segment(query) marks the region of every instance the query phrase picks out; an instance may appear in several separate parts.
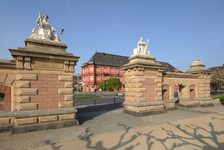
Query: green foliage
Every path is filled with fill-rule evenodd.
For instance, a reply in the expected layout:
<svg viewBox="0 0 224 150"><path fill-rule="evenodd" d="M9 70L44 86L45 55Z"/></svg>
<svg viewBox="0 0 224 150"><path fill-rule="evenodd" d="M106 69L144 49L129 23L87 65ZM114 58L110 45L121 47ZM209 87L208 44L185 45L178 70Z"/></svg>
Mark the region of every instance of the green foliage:
<svg viewBox="0 0 224 150"><path fill-rule="evenodd" d="M219 98L221 102L224 102L224 94L220 95L219 94Z"/></svg>
<svg viewBox="0 0 224 150"><path fill-rule="evenodd" d="M119 79L120 78L111 78L107 80L104 80L104 81L100 83L99 88L103 91L112 91L119 90L121 87L121 83Z"/></svg>
<svg viewBox="0 0 224 150"><path fill-rule="evenodd" d="M101 82L99 86L99 88L103 91L107 91L108 89L108 80L105 80Z"/></svg>
<svg viewBox="0 0 224 150"><path fill-rule="evenodd" d="M83 100L87 100L99 98L101 97L93 93L89 93L81 92L77 93L75 92L73 96L73 99L76 101Z"/></svg>
<svg viewBox="0 0 224 150"><path fill-rule="evenodd" d="M109 90L112 91L119 90L121 87L121 83L119 78L111 78L108 80Z"/></svg>
<svg viewBox="0 0 224 150"><path fill-rule="evenodd" d="M221 67L211 70L211 84L214 89L222 89L224 86L224 71L223 67Z"/></svg>

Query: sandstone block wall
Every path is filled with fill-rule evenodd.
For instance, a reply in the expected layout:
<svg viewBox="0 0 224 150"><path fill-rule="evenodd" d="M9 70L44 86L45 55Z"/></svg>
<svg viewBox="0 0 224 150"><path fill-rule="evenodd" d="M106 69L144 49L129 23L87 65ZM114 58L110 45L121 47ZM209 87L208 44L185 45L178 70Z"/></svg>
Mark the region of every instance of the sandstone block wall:
<svg viewBox="0 0 224 150"><path fill-rule="evenodd" d="M187 73L174 72L170 72L166 71L161 65L156 62L154 58L150 57L147 55L134 55L129 58L130 62L123 67L125 71L125 97L124 108L126 112L139 116L156 112L163 112L166 110L175 108L175 103L179 98L179 104L185 106L191 106L204 105L211 104L210 91L210 78L208 73L204 70L197 72L192 73L186 72Z"/></svg>
<svg viewBox="0 0 224 150"><path fill-rule="evenodd" d="M0 101L0 130L2 125L11 125L15 128L19 128L25 125L29 125L29 130L28 127L21 129L32 131L32 130L53 128L77 124L76 115L77 110L74 107L74 99L73 95L74 91L74 67L79 57L74 56L71 54L66 52L65 49L67 46L61 43L55 43L43 41L31 40L27 40L25 48L13 49L9 49L15 61L11 62L6 62L6 65L0 62L0 93L3 89L6 95L4 102ZM40 128L36 126L40 124Z"/></svg>
<svg viewBox="0 0 224 150"><path fill-rule="evenodd" d="M5 110L11 110L11 87L10 87L3 85L0 84L0 93L2 93L3 94L4 92L4 99L0 99L0 111Z"/></svg>
<svg viewBox="0 0 224 150"><path fill-rule="evenodd" d="M15 67L11 69L7 69L7 63L6 63L4 68L0 66L0 93L4 94L4 99L0 101L0 111L9 111L13 110L13 103L14 99L13 94L14 96L13 91L15 84L15 82L14 81L16 76Z"/></svg>

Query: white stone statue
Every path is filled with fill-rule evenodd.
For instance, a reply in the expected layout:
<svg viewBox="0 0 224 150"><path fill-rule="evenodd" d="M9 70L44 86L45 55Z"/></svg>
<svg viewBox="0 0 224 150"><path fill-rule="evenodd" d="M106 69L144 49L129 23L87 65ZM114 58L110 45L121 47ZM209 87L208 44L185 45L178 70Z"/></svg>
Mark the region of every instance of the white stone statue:
<svg viewBox="0 0 224 150"><path fill-rule="evenodd" d="M140 37L139 41L137 43L137 49L136 47L133 51L133 55L139 55L137 54L144 55L150 55L149 48L149 40L145 41L144 41L143 37Z"/></svg>
<svg viewBox="0 0 224 150"><path fill-rule="evenodd" d="M60 42L60 40L59 36L55 31L54 27L49 23L48 18L50 18L46 15L41 15L39 12L39 15L36 21L37 24L39 28L38 29L34 28L32 31L32 33L30 37L29 38L45 40L56 41L56 42Z"/></svg>

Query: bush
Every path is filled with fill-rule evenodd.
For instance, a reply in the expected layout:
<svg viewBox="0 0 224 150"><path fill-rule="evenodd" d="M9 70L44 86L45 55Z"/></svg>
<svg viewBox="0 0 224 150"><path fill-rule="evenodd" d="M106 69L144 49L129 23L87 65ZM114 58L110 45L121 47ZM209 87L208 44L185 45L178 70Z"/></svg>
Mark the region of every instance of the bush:
<svg viewBox="0 0 224 150"><path fill-rule="evenodd" d="M99 86L99 88L103 91L116 91L117 90L118 91L121 87L121 83L119 78L110 78L110 79L102 81Z"/></svg>
<svg viewBox="0 0 224 150"><path fill-rule="evenodd" d="M121 83L119 78L110 78L108 81L109 89L110 91L114 91L117 90L118 91L121 87Z"/></svg>
<svg viewBox="0 0 224 150"><path fill-rule="evenodd" d="M224 106L224 94L223 94L219 96L219 99L222 105L223 104Z"/></svg>
<svg viewBox="0 0 224 150"><path fill-rule="evenodd" d="M108 87L109 89L108 84L108 80L105 80L101 82L99 86L99 88L103 91L108 91Z"/></svg>

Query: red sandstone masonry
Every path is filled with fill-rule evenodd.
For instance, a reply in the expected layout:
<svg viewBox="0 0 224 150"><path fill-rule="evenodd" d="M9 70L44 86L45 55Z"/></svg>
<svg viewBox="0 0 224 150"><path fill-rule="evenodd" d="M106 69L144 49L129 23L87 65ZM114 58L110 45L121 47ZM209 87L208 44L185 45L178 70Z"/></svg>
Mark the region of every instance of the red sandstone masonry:
<svg viewBox="0 0 224 150"><path fill-rule="evenodd" d="M0 85L0 92L5 94L5 97L3 101L0 101L0 111L3 110L10 110L11 108L11 88L7 86L3 85Z"/></svg>
<svg viewBox="0 0 224 150"><path fill-rule="evenodd" d="M144 94L146 98L147 101L154 101L156 96L157 95L155 91L156 85L155 80L153 79L146 79L146 83L145 81L144 86L146 88L146 92Z"/></svg>
<svg viewBox="0 0 224 150"><path fill-rule="evenodd" d="M38 88L38 95L34 96L31 97L31 102L36 102L38 103L38 107L39 109L54 108L58 108L58 102L64 100L64 96L62 95L58 95L58 88L63 88L64 86L64 82L62 82L58 81L58 75L57 75L39 74L38 77L38 81L31 81L31 88Z"/></svg>
<svg viewBox="0 0 224 150"><path fill-rule="evenodd" d="M43 74L39 74L38 76L38 80L41 81L47 81L45 80L52 81L57 81L58 77L58 75L51 75Z"/></svg>

